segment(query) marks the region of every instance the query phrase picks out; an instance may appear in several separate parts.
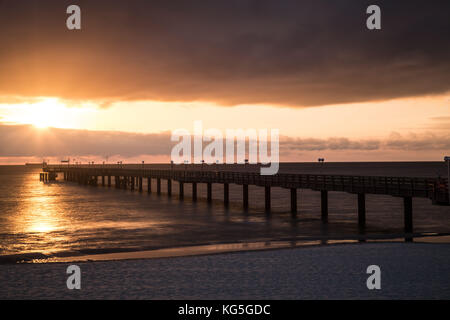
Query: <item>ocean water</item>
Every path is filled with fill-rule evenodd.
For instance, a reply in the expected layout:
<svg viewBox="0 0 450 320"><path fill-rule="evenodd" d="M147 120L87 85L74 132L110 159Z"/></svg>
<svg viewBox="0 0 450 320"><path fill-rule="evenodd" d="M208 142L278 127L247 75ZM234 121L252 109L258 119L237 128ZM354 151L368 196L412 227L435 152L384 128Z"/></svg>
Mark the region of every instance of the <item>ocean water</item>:
<svg viewBox="0 0 450 320"><path fill-rule="evenodd" d="M290 191L279 188L272 188L272 214L268 217L264 212L264 188L249 186L250 211L244 212L242 208L242 186L230 185L230 206L227 210L223 204L223 189L221 185L213 185L213 204L206 203L206 185L198 184L198 202L191 201L191 189L189 184L185 184L185 200L178 200L178 183L172 182L172 197L168 197L166 182L162 181L162 195L148 194L144 183L144 192L102 187L81 186L75 183L62 181L61 176L57 181L45 184L39 181L40 169L22 166L0 166L0 256L22 255L36 257L40 255L70 256L84 254L144 250L219 243L228 243L248 241L265 241L271 239L334 238L358 236L356 195L338 192L329 192L329 224L322 224L320 217L320 192L308 190L298 190L298 217L294 221L290 216ZM427 163L392 163L326 164L322 168L316 164L283 164L281 172L360 174L373 175L420 176L433 177L446 174L445 163L431 162ZM403 199L394 197L377 195L366 195L366 235L378 235L401 234L403 230ZM429 199L413 198L414 218L414 231L420 233L450 233L450 207L432 205Z"/></svg>

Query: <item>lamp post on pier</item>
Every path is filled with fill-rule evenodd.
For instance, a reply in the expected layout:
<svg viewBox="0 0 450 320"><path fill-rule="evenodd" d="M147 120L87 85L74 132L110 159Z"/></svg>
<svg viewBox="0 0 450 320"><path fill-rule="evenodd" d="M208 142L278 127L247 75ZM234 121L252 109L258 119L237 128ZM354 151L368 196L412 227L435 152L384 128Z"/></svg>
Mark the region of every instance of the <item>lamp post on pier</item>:
<svg viewBox="0 0 450 320"><path fill-rule="evenodd" d="M320 173L322 173L323 166L325 159L323 158L318 158L318 161L320 165Z"/></svg>

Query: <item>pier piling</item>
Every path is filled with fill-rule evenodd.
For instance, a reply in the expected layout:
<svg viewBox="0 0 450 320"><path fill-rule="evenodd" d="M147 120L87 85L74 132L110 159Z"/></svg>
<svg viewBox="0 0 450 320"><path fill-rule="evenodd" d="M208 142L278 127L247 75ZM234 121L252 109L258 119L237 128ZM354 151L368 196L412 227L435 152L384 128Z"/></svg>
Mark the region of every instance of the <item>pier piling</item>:
<svg viewBox="0 0 450 320"><path fill-rule="evenodd" d="M173 180L169 179L167 181L167 192L168 196L171 196L172 194L172 181Z"/></svg>
<svg viewBox="0 0 450 320"><path fill-rule="evenodd" d="M297 213L297 190L296 188L292 188L290 189L291 199L291 213L292 217L296 217Z"/></svg>
<svg viewBox="0 0 450 320"><path fill-rule="evenodd" d="M245 184L243 186L243 206L244 210L248 210L249 206L248 195L248 186L249 185Z"/></svg>
<svg viewBox="0 0 450 320"><path fill-rule="evenodd" d="M366 212L365 195L364 193L360 193L357 195L358 199L358 225L361 230L362 230L365 228L366 222Z"/></svg>
<svg viewBox="0 0 450 320"><path fill-rule="evenodd" d="M271 209L271 190L270 186L265 186L265 211L266 213L270 213Z"/></svg>
<svg viewBox="0 0 450 320"><path fill-rule="evenodd" d="M412 201L412 197L405 197L403 198L404 202L404 231L406 235L405 237L405 241L410 242L412 241L413 225L413 214Z"/></svg>
<svg viewBox="0 0 450 320"><path fill-rule="evenodd" d="M192 198L194 202L197 201L197 184L198 183L194 182L192 184Z"/></svg>
<svg viewBox="0 0 450 320"><path fill-rule="evenodd" d="M179 182L179 197L180 199L184 199L184 184L183 182Z"/></svg>
<svg viewBox="0 0 450 320"><path fill-rule="evenodd" d="M160 195L161 193L161 179L159 178L157 178L157 194Z"/></svg>
<svg viewBox="0 0 450 320"><path fill-rule="evenodd" d="M328 191L326 190L321 190L321 216L322 222L327 223L328 221Z"/></svg>
<svg viewBox="0 0 450 320"><path fill-rule="evenodd" d="M207 202L210 203L212 202L212 183L207 183Z"/></svg>
<svg viewBox="0 0 450 320"><path fill-rule="evenodd" d="M224 183L224 204L226 207L229 206L229 185L228 183Z"/></svg>

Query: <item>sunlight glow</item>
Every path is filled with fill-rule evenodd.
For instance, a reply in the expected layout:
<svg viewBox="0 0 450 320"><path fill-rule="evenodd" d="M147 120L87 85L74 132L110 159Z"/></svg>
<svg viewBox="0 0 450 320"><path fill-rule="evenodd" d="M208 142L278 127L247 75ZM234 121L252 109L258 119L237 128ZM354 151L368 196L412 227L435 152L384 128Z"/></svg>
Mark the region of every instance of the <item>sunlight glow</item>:
<svg viewBox="0 0 450 320"><path fill-rule="evenodd" d="M179 128L191 128L194 120L203 120L205 127L223 130L230 128L282 128L281 134L290 137L314 138L344 137L358 139L373 139L384 138L393 132L401 134L433 132L449 132L446 120L450 115L448 105L450 93L443 95L406 98L383 101L368 102L305 108L298 108L264 105L240 105L232 107L224 107L213 103L199 102L128 101L117 101L104 108L99 101L74 101L53 97L33 97L33 102L10 104L0 103L0 123L11 124L28 124L44 130L49 127L85 130L148 133L166 132Z"/></svg>
<svg viewBox="0 0 450 320"><path fill-rule="evenodd" d="M42 98L41 101L34 103L28 103L12 105L2 105L1 108L4 115L1 122L5 122L17 124L30 124L38 128L46 128L50 127L61 128L78 128L83 118L87 116L87 113L91 113L96 111L96 107L69 107L58 98Z"/></svg>
<svg viewBox="0 0 450 320"><path fill-rule="evenodd" d="M46 233L54 230L54 226L49 223L45 222L36 222L29 228L29 232Z"/></svg>

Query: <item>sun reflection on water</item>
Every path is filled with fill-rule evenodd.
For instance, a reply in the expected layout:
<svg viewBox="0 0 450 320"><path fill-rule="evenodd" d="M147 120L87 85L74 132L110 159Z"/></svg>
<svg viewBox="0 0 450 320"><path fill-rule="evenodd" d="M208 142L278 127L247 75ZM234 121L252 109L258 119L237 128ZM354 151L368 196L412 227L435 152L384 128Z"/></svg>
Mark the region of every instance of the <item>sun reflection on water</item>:
<svg viewBox="0 0 450 320"><path fill-rule="evenodd" d="M57 209L56 197L47 195L42 195L39 193L47 191L41 189L47 188L47 186L40 184L32 193L25 203L22 211L18 218L24 225L24 232L30 232L47 233L58 229L58 222L61 218L61 214L58 214Z"/></svg>
<svg viewBox="0 0 450 320"><path fill-rule="evenodd" d="M17 206L16 209L11 209L8 216L9 224L9 232L16 235L14 241L10 243L5 243L0 246L2 251L13 252L33 252L37 251L42 252L51 252L60 250L62 245L70 240L67 235L61 232L67 224L67 217L61 204L61 197L58 190L58 185L47 185L40 183L36 177L36 173L34 172L19 179L13 182L18 183L13 187L17 190L14 194L15 198L11 198L11 203Z"/></svg>
<svg viewBox="0 0 450 320"><path fill-rule="evenodd" d="M48 232L55 230L55 228L51 223L40 221L36 221L29 227L28 231L31 232L45 233Z"/></svg>

